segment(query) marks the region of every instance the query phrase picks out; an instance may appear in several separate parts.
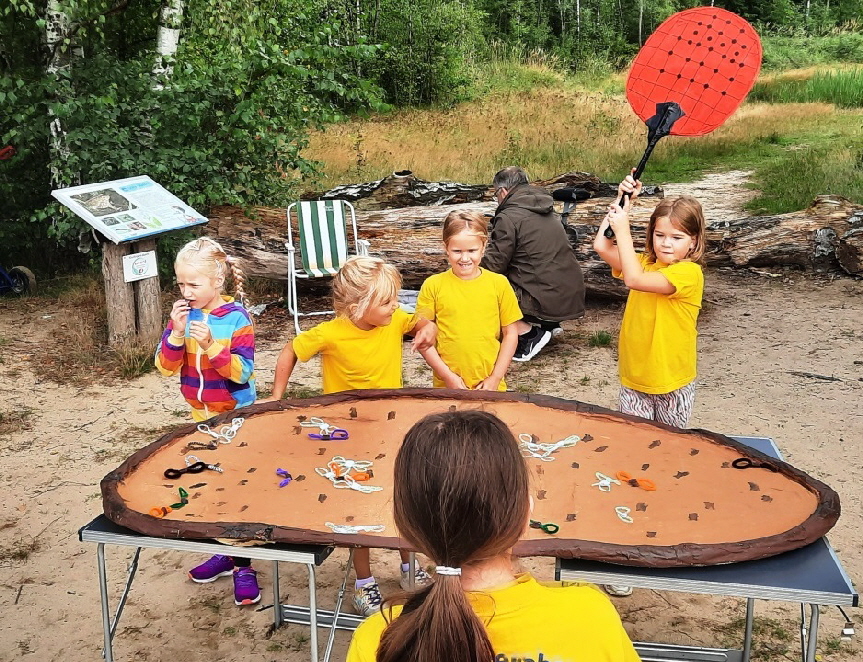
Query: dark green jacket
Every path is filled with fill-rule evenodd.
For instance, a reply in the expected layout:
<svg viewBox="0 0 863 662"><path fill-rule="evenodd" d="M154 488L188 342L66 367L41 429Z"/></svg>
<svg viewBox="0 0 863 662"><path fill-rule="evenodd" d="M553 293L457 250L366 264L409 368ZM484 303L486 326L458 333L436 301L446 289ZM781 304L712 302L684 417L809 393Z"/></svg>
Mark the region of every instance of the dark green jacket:
<svg viewBox="0 0 863 662"><path fill-rule="evenodd" d="M552 196L542 188L528 185L518 185L512 189L496 210L492 223L489 243L481 266L506 276L514 288L522 313L552 321L561 321L583 317L585 292L582 272L559 217L554 211Z"/></svg>

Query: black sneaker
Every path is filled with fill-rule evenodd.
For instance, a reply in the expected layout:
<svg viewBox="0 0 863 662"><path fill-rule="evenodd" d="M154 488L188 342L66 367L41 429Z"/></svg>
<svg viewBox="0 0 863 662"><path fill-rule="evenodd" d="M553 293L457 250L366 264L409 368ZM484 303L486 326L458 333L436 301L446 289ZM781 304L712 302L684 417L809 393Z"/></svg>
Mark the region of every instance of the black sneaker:
<svg viewBox="0 0 863 662"><path fill-rule="evenodd" d="M513 360L521 362L529 361L539 353L551 339L552 333L535 326L532 330L520 336Z"/></svg>

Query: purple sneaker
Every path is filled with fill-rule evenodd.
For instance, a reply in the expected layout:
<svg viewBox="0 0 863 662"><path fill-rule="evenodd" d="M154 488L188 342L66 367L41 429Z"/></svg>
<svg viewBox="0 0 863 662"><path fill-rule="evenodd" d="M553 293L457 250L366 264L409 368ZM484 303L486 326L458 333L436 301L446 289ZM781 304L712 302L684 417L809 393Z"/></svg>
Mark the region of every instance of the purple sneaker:
<svg viewBox="0 0 863 662"><path fill-rule="evenodd" d="M221 577L225 576L229 576L233 574L234 562L231 557L222 555L214 555L204 563L190 570L188 575L191 580L198 583L207 583L212 582Z"/></svg>
<svg viewBox="0 0 863 662"><path fill-rule="evenodd" d="M233 574L235 604L239 606L255 604L260 601L261 597L260 591L256 577L256 571L250 567L242 567L236 569Z"/></svg>

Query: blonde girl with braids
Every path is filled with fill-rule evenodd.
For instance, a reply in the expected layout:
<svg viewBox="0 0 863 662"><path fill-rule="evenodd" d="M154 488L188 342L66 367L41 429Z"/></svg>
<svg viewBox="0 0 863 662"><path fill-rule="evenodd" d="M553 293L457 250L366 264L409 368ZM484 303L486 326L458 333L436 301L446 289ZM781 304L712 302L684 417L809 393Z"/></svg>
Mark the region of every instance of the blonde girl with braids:
<svg viewBox="0 0 863 662"><path fill-rule="evenodd" d="M494 415L477 409L431 414L415 424L408 432L395 460L393 504L395 522L402 539L438 564L433 582L398 601L386 601L381 613L367 620L355 631L346 662L499 662L520 660L582 662L638 662L638 656L610 600L592 585L539 584L530 574L517 571L511 551L528 527L531 508L528 469L509 428Z"/></svg>
<svg viewBox="0 0 863 662"><path fill-rule="evenodd" d="M192 418L196 421L203 421L219 413L252 404L256 398L254 371L255 340L252 320L244 305L221 293L227 277L232 277L235 290L241 301L245 300L243 271L235 260L227 255L217 241L204 237L187 243L175 258L175 274L182 298L173 303L168 324L163 334L155 355L156 366L163 375L170 376L180 373L181 392L191 407ZM257 604L261 597L256 575L248 558L216 555L188 572L190 579L197 583L208 583L224 576L233 576L235 605Z"/></svg>
<svg viewBox="0 0 863 662"><path fill-rule="evenodd" d="M518 341L517 323L522 316L513 288L505 276L479 267L488 241L487 218L475 212L453 211L444 219L443 242L450 270L429 277L422 285L417 302L417 313L437 324L439 330L436 346L421 353L435 373L434 387L506 391L504 377L514 355Z"/></svg>

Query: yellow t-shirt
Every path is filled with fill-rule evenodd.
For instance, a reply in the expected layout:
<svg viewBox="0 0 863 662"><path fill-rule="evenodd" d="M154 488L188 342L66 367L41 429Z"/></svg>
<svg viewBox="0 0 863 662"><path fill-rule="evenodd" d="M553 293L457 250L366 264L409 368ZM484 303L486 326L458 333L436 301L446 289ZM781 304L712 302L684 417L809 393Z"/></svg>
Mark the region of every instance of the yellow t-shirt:
<svg viewBox="0 0 863 662"><path fill-rule="evenodd" d="M468 592L467 596L477 616L483 622L495 653L495 662L535 661L552 662L638 662L639 658L613 605L594 585L541 584L526 573L510 585L484 592ZM374 662L381 637L387 624L383 614L377 613L365 620L355 632L347 656L347 662ZM392 613L395 618L402 610L397 606ZM452 660L458 660L457 651L453 651Z"/></svg>
<svg viewBox="0 0 863 662"><path fill-rule="evenodd" d="M619 375L623 386L648 394L664 394L685 386L696 379L696 323L701 307L704 284L702 268L696 263L685 260L669 265L649 262L646 254L639 254L639 259L645 272L661 272L677 290L671 295L630 290L619 335ZM623 275L616 271L612 274L618 279Z"/></svg>
<svg viewBox="0 0 863 662"><path fill-rule="evenodd" d="M492 373L499 351L502 328L523 318L514 291L505 276L483 269L477 278L463 281L450 270L431 276L422 285L417 302L416 313L437 323L438 329L436 348L442 359L451 370L460 376L469 388L473 388ZM435 375L434 387L444 387L443 382ZM498 390L505 391L506 385L503 379Z"/></svg>
<svg viewBox="0 0 863 662"><path fill-rule="evenodd" d="M414 328L417 318L397 308L389 325L366 330L358 328L350 319L340 316L299 334L293 341L293 349L300 361L306 362L319 352L322 356L322 371L323 393L354 389L399 388L403 387L402 374L402 347L403 335Z"/></svg>

